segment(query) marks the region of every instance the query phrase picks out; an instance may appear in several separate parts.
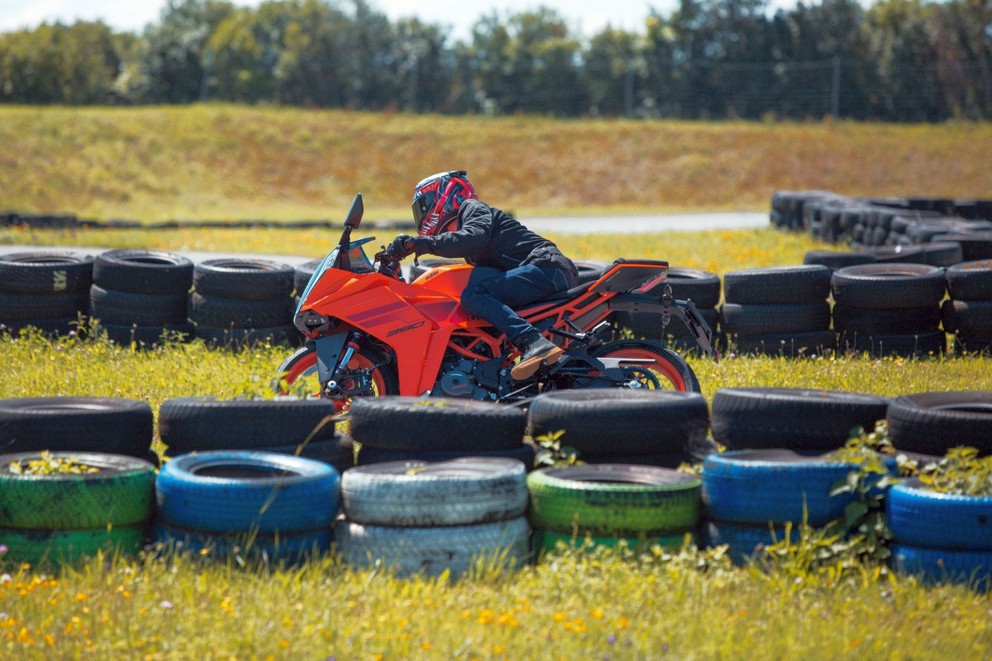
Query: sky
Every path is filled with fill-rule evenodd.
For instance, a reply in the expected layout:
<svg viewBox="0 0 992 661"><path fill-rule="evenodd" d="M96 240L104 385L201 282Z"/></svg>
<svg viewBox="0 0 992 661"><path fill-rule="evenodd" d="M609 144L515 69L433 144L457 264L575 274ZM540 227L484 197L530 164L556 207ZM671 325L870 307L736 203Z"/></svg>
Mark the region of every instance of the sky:
<svg viewBox="0 0 992 661"><path fill-rule="evenodd" d="M481 16L496 10L502 15L533 9L542 5L557 10L579 34L591 36L608 25L633 31L643 31L643 22L653 8L665 16L677 6L678 0L399 0L371 0L370 4L393 20L416 15L424 22L452 27L452 40L468 39L471 25ZM165 0L0 0L0 32L25 28L33 28L44 22L72 23L77 20L101 20L117 31L139 32L148 24L159 20ZM262 0L232 0L236 5L257 6ZM771 7L795 5L787 0L771 0Z"/></svg>

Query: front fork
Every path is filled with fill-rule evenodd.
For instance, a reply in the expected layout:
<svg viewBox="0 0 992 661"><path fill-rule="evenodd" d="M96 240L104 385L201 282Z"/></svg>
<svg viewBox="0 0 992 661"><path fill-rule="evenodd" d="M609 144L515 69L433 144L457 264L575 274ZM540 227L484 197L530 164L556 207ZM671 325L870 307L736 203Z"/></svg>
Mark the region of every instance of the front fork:
<svg viewBox="0 0 992 661"><path fill-rule="evenodd" d="M350 397L373 395L371 374L374 368L349 370L348 366L355 354L361 350L359 343L362 334L356 332L344 331L320 338L314 341L317 358L318 375L324 396L334 400Z"/></svg>

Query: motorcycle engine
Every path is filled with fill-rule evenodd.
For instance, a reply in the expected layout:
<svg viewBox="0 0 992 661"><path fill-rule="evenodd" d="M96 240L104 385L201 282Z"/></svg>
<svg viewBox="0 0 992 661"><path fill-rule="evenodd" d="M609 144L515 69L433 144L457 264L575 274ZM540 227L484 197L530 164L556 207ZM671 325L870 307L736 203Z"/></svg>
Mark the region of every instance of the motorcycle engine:
<svg viewBox="0 0 992 661"><path fill-rule="evenodd" d="M443 396L456 398L472 398L475 394L477 386L474 376L474 365L472 361L465 359L460 361L455 365L448 368L439 378L437 384Z"/></svg>

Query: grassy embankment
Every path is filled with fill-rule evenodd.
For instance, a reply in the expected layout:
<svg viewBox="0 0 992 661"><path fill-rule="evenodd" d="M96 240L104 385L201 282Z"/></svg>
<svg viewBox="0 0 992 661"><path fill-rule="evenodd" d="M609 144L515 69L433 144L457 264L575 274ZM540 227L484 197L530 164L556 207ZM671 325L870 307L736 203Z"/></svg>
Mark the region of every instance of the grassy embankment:
<svg viewBox="0 0 992 661"><path fill-rule="evenodd" d="M150 559L89 565L49 576L13 568L0 582L0 646L10 658L509 658L984 658L992 655L990 597L959 587L926 588L875 568L843 572L839 564L809 572L802 555L767 573L729 567L719 561L690 553L679 557L653 556L638 562L573 554L510 574L487 573L459 582L391 579L385 572L353 572L328 560L297 570L264 571L196 559L171 563ZM773 188L831 188L848 193L990 196L984 157L975 157L975 143L988 141L989 127L867 127L855 125L710 125L421 118L212 108L115 110L0 109L0 140L19 140L0 156L1 205L24 210L72 210L90 217L339 217L355 189L378 191L381 172L392 172L388 207L403 212L412 167L400 161L428 154L429 171L457 155L486 180L531 168L488 153L503 143L514 143L543 165L558 158L587 173L601 167L601 177L558 177L584 201L614 202L628 175L645 176L644 195L660 189L658 170L670 158L643 156L650 143L660 155L681 132L695 135L685 142L738 157L741 170L761 171L728 133L761 134L755 141L789 145L763 168L788 173L809 161L820 174L748 181L729 156L710 164L693 193L680 196L680 208L765 208ZM208 350L197 344L145 352L85 341L0 340L0 397L96 395L146 399L155 408L169 397L209 394L224 397L262 394L286 349L266 348L239 354ZM878 361L852 355L798 361L730 356L720 366L699 358L692 361L708 398L722 387L749 385L815 387L892 395L927 390L992 389L992 367L986 357ZM620 255L666 258L675 264L723 272L734 268L799 263L811 240L764 230L596 239L556 236L569 253L590 260ZM121 232L69 235L23 232L0 234L0 241L261 251L319 256L331 238L325 233L272 232ZM267 150L264 135L298 132L325 145L344 140L361 158L298 149L316 160L296 165L245 156L233 160L196 151L200 143ZM487 151L432 151L431 139L385 140L385 127L449 135L436 126L457 120L489 127ZM848 159L817 151L844 142L837 134L862 136L843 151L871 164L899 144L905 162L876 166L893 181L875 185ZM349 178L310 188L297 177L235 177L246 172L309 172L332 159ZM919 179L898 179L915 166L904 143L918 136L933 148L922 161L946 152L945 165L958 169L941 184L942 167L918 167ZM540 208L527 186L508 179L490 185L519 209ZM567 152L554 158L526 140L502 136L527 125ZM629 161L609 165L602 149L618 142L608 135L652 129L626 141ZM374 158L333 122L351 124L354 135L396 151ZM581 146L567 132L600 127L603 143ZM120 142L80 138L93 134L133 136ZM986 181L965 183L969 163ZM470 135L448 149L485 143ZM966 135L953 146L941 146L959 131ZM20 194L8 194L17 169ZM638 200L641 209L666 206ZM661 198L676 199L672 185Z"/></svg>

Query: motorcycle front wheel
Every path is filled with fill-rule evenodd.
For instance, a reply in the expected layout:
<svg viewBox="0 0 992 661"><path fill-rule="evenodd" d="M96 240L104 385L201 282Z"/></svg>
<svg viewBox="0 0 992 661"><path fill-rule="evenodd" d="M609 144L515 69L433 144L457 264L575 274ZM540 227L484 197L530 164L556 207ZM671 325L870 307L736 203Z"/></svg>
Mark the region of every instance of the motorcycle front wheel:
<svg viewBox="0 0 992 661"><path fill-rule="evenodd" d="M622 387L655 390L660 389L693 392L701 392L699 381L688 363L676 352L659 344L643 340L622 340L608 343L593 352L593 356L601 360L609 359L624 370L625 378ZM592 372L591 376L598 376L600 372Z"/></svg>
<svg viewBox="0 0 992 661"><path fill-rule="evenodd" d="M279 369L279 376L273 386L276 393L282 395L296 395L302 397L322 397L323 388L318 379L317 358L316 350L309 347L302 347L283 362ZM399 394L398 382L394 373L382 365L385 361L381 353L370 347L364 346L353 355L341 384L343 388L351 388L354 380L365 370L372 370L369 374L373 396L394 395ZM352 398L348 397L332 399L335 404L335 408L338 413L347 407Z"/></svg>

